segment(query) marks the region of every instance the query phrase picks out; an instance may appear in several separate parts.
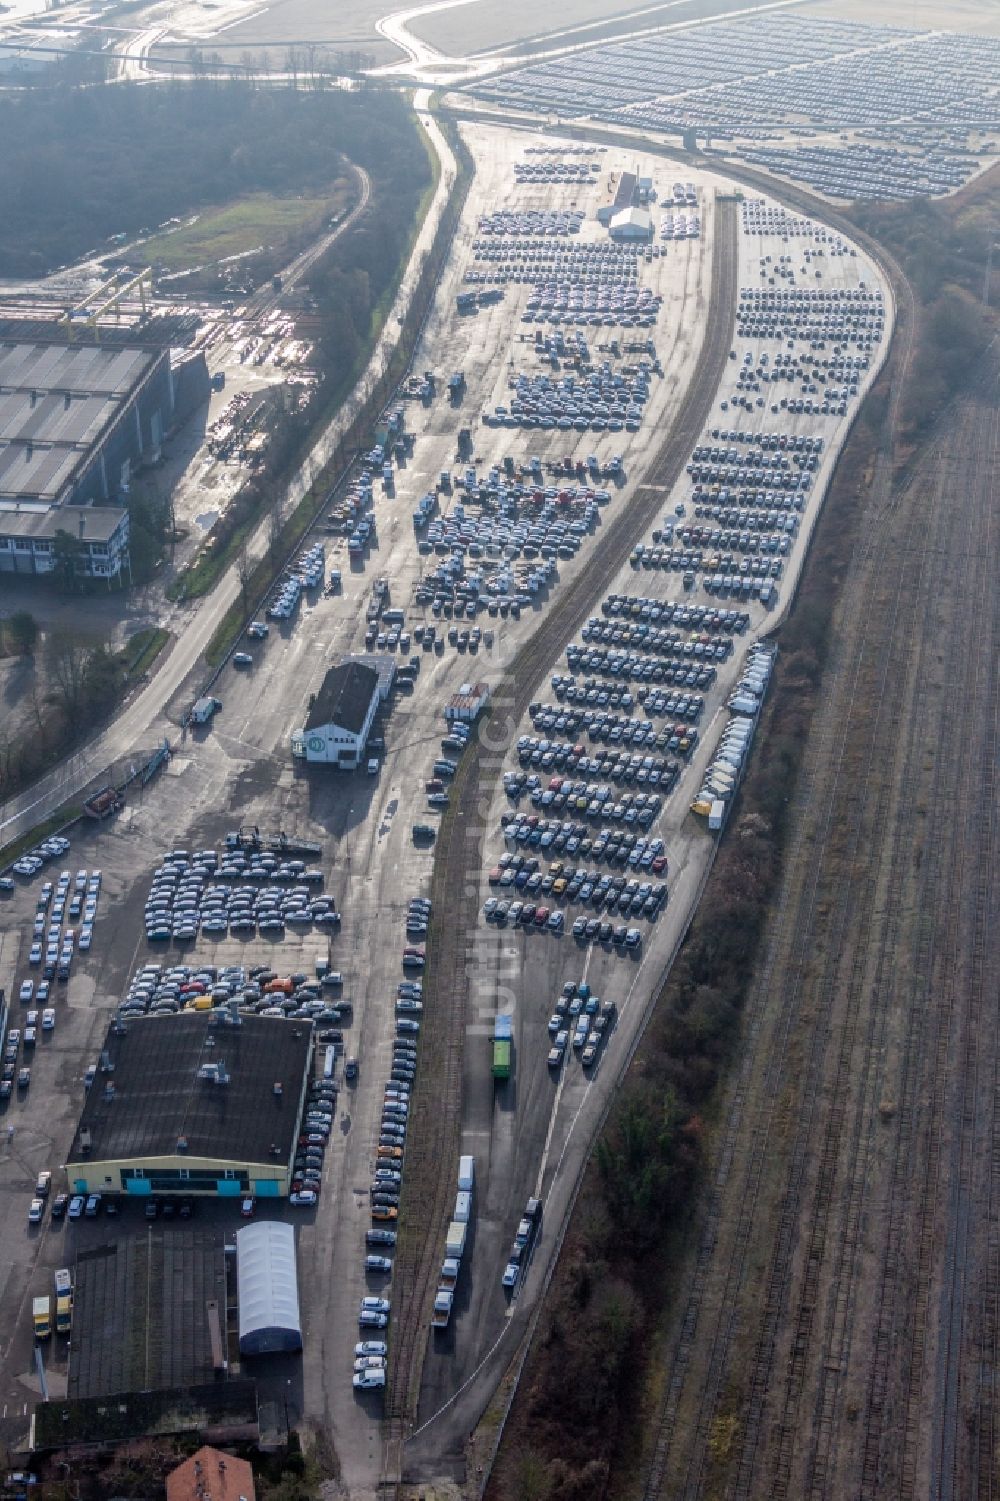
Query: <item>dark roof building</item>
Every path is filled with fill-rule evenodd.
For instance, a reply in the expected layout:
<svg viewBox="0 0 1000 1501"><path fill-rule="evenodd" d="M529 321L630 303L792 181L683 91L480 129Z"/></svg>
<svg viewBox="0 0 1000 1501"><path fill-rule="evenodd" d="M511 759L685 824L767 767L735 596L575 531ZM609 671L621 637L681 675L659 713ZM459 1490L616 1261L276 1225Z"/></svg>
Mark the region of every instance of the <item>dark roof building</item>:
<svg viewBox="0 0 1000 1501"><path fill-rule="evenodd" d="M76 1193L212 1193L235 1196L244 1193L273 1197L287 1193L312 1050L311 1026L300 1021L244 1015L235 1023L227 1011L215 1010L117 1021L108 1033L99 1071L88 1094L67 1167L70 1186Z"/></svg>
<svg viewBox="0 0 1000 1501"><path fill-rule="evenodd" d="M75 1259L73 1286L73 1338L70 1346L67 1394L73 1400L109 1395L125 1391L146 1392L201 1385L221 1379L227 1367L226 1333L228 1297L225 1240L221 1229L197 1229L195 1221L178 1221L165 1228L145 1225L140 1208L123 1217L114 1239L81 1251ZM130 1220L137 1226L135 1233L123 1233Z"/></svg>
<svg viewBox="0 0 1000 1501"><path fill-rule="evenodd" d="M364 723L372 697L378 686L378 676L374 669L358 662L347 662L330 669L311 707L305 728L309 730L332 724L355 734L359 733Z"/></svg>
<svg viewBox="0 0 1000 1501"><path fill-rule="evenodd" d="M333 764L345 769L354 769L360 764L375 715L383 694L382 677L376 667L356 659L347 659L329 670L311 705L305 726L291 736L293 753L302 756L309 762Z"/></svg>

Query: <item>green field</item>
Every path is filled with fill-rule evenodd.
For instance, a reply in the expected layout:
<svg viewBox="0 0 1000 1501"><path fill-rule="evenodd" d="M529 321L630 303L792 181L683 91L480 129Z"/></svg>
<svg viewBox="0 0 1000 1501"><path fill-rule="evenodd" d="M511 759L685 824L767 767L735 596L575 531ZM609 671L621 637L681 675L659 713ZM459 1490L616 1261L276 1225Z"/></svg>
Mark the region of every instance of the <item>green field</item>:
<svg viewBox="0 0 1000 1501"><path fill-rule="evenodd" d="M330 218L348 205L353 190L347 178L335 182L329 194L282 197L264 193L250 195L231 204L200 213L194 221L152 238L138 248L142 260L171 272L211 267L223 260L262 248L267 251L282 250L317 233Z"/></svg>

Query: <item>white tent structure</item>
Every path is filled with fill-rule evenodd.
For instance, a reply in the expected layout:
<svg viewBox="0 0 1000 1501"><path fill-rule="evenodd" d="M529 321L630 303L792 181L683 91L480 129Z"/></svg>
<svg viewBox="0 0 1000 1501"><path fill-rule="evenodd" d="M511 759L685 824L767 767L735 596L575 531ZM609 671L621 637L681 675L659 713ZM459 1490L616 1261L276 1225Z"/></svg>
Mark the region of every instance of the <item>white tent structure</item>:
<svg viewBox="0 0 1000 1501"><path fill-rule="evenodd" d="M299 1310L294 1229L290 1224L262 1220L237 1231L237 1262L239 1317L239 1348L242 1355L294 1352L303 1348Z"/></svg>

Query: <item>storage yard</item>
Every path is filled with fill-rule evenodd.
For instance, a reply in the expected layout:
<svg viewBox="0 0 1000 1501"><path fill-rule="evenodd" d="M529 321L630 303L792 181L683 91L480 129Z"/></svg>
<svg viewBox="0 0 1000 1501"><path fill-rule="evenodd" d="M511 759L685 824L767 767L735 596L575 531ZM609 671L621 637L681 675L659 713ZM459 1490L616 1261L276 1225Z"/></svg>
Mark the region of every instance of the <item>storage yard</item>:
<svg viewBox="0 0 1000 1501"><path fill-rule="evenodd" d="M687 170L680 185L661 161L552 152L552 142L472 124L465 130L479 167L408 387L206 698L175 700L161 726L174 751L159 780L112 823L73 835L72 859L102 870L89 950L57 992L58 1027L7 1112L3 1287L5 1436L21 1437L32 1342L23 1302L75 1245L100 1245L105 1211L23 1230L29 1179L67 1160L88 1073L99 1080L106 1025L168 1028L192 1012L219 1012L314 1033L315 1058L281 1192L236 1163L234 1181L259 1218L297 1223L301 1274L322 1266L303 1302L304 1364L287 1400L289 1420L329 1427L348 1486L373 1485L384 1464L382 1416L418 1424L403 1468L456 1461L537 1301L580 1166L696 898L747 755L772 656L758 647L791 595L840 443L884 352L894 310L877 268L839 237L768 202L736 201L725 178ZM697 230L617 245L596 213L632 169ZM348 660L373 664L387 695L332 709L325 741L344 735L346 770L310 762L311 711L331 668ZM46 870L24 868L9 891L0 980L15 997L33 969L17 927L35 908ZM229 1234L239 1217L223 1200L197 1210ZM525 172L522 165L562 161L566 172ZM58 964L68 939L48 933ZM145 1211L123 1201L123 1226Z"/></svg>
<svg viewBox="0 0 1000 1501"><path fill-rule="evenodd" d="M689 131L715 151L734 154L806 184L831 199L897 199L950 193L994 159L1000 122L1000 39L949 32L932 32L786 13L715 21L688 29L596 44L468 86L477 97L509 108L556 114L566 119L590 118L679 136Z"/></svg>

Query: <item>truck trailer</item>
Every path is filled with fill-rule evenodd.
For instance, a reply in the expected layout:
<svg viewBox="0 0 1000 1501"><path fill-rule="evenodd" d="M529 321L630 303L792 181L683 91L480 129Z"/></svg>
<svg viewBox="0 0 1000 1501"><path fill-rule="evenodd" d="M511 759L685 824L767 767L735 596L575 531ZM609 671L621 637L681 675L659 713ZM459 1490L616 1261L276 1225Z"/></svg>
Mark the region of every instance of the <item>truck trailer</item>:
<svg viewBox="0 0 1000 1501"><path fill-rule="evenodd" d="M52 1330L51 1319L51 1298L48 1294L33 1298L32 1307L34 1338L39 1341L48 1339L51 1335Z"/></svg>
<svg viewBox="0 0 1000 1501"><path fill-rule="evenodd" d="M494 1026L492 1074L495 1080L506 1080L511 1077L512 1063L513 1015L502 1013L497 1015Z"/></svg>

